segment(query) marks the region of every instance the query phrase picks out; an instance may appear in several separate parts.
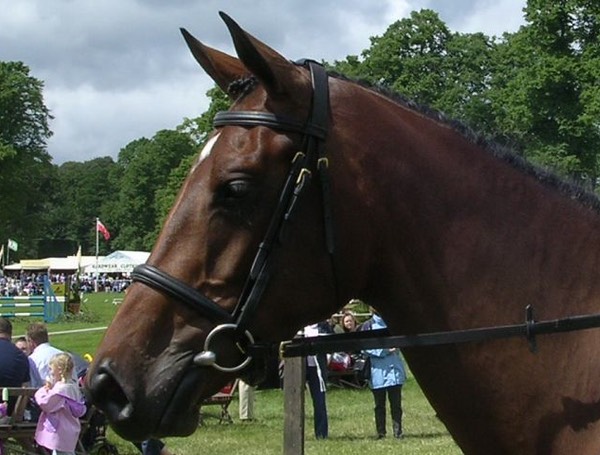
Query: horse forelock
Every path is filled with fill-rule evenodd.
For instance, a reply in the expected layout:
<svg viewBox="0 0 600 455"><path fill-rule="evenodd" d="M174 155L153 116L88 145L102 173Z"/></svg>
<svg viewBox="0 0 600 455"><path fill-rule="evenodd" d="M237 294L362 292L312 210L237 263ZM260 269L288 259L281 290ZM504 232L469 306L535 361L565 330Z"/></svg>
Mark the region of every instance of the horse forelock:
<svg viewBox="0 0 600 455"><path fill-rule="evenodd" d="M535 179L547 187L551 188L565 196L600 214L600 198L585 187L586 182L575 180L560 176L550 168L544 168L529 161L523 157L519 151L509 145L501 143L499 138L491 138L473 129L463 122L452 118L440 111L412 100L401 94L379 85L375 85L363 80L353 79L331 71L330 76L359 86L379 94L402 106L421 114L437 123L450 127L470 142L526 175Z"/></svg>
<svg viewBox="0 0 600 455"><path fill-rule="evenodd" d="M239 101L242 99L252 91L253 91L256 86L258 82L255 76L246 76L235 80L228 86L227 91L230 97Z"/></svg>

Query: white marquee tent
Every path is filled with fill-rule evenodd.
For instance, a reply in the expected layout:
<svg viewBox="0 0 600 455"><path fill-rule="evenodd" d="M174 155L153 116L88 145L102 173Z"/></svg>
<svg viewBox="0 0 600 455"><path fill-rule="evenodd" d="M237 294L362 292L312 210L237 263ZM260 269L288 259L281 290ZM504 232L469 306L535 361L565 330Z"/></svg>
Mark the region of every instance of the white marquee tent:
<svg viewBox="0 0 600 455"><path fill-rule="evenodd" d="M95 262L95 256L84 256L80 257L74 256L69 256L67 257L53 257L41 259L37 259L21 260L20 262L5 266L3 270L10 271L38 271L42 270L59 271L70 271L75 272L79 264L82 269Z"/></svg>
<svg viewBox="0 0 600 455"><path fill-rule="evenodd" d="M146 262L150 254L149 252L119 250L113 252L106 256L98 259L98 266L97 271L99 274L110 273L129 273L138 265ZM96 264L95 262L83 268L83 272L87 274L96 274Z"/></svg>

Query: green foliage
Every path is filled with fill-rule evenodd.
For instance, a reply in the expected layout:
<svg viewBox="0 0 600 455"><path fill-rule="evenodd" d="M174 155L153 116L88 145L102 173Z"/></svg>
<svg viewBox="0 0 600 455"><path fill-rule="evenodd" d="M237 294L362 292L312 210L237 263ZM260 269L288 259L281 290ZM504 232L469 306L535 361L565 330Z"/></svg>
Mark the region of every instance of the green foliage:
<svg viewBox="0 0 600 455"><path fill-rule="evenodd" d="M196 158L196 154L183 158L179 165L170 172L166 183L163 187L158 189L156 193L156 200L157 222L155 225L153 238L156 239L172 206L174 205L176 197L184 181L187 176L192 165Z"/></svg>
<svg viewBox="0 0 600 455"><path fill-rule="evenodd" d="M362 53L362 62L355 56L350 56L343 62L336 62L336 69L342 72L348 71L351 76L361 78L392 89L417 102L443 111L456 118L471 120L478 128L491 129L489 122L489 104L486 98L489 78L492 68L493 41L481 33L473 34L451 33L435 12L430 10L421 10L391 25L382 36L371 38L371 47Z"/></svg>
<svg viewBox="0 0 600 455"><path fill-rule="evenodd" d="M106 221L107 214L100 208L116 198L118 187L107 183L113 170L116 166L111 157L103 157L84 162L66 162L57 168L55 188L53 192L52 208L48 211L50 220L47 234L51 239L67 239L72 241L71 251L61 254L74 254L76 250L76 245L81 243L83 255L95 255L95 221L97 216ZM100 245L100 254L110 253L109 246L103 241Z"/></svg>
<svg viewBox="0 0 600 455"><path fill-rule="evenodd" d="M227 110L231 102L225 93L219 88L215 86L215 87L207 91L207 95L211 100L208 110L199 117L194 119L185 118L181 125L177 126L177 130L189 135L194 141L198 145L202 144L206 139L208 134L213 130L212 123L217 112Z"/></svg>
<svg viewBox="0 0 600 455"><path fill-rule="evenodd" d="M3 145L12 147L16 153L28 153L38 160L47 160L48 156L45 151L46 141L52 134L48 126L48 121L51 117L48 110L43 101L43 83L29 75L29 68L21 62L0 62L0 141ZM7 155L0 155L0 159L5 159Z"/></svg>
<svg viewBox="0 0 600 455"><path fill-rule="evenodd" d="M543 164L550 164L564 174L569 174L586 180L594 187L598 176L598 144L600 139L597 116L600 102L598 87L600 72L598 33L600 26L600 9L598 5L584 0L563 0L549 3L536 0L530 0L525 10L528 24L516 33L506 37L506 42L499 47L492 97L499 128L518 139L526 156Z"/></svg>
<svg viewBox="0 0 600 455"><path fill-rule="evenodd" d="M156 195L158 190L166 185L171 171L179 165L181 160L193 154L195 150L194 144L188 135L173 130L161 130L151 139L139 139L127 145L120 153L115 172L119 177L114 177L119 183L119 193L111 207L109 219L116 234L115 240L112 244L113 248L119 249L150 250L155 240L154 233L158 217Z"/></svg>
<svg viewBox="0 0 600 455"><path fill-rule="evenodd" d="M71 324L99 324L101 317L93 311L89 305L85 305L78 313L65 312L58 318L56 322Z"/></svg>
<svg viewBox="0 0 600 455"><path fill-rule="evenodd" d="M43 213L49 197L48 189L53 172L50 162L50 157L45 149L47 140L52 134L47 124L51 117L43 101L43 83L29 74L29 68L20 62L0 62L0 226L0 243L5 243L9 237L18 241L20 246L19 252L13 255L14 258L35 254L36 250L33 239L38 238L44 230L44 219L39 217L39 213Z"/></svg>
<svg viewBox="0 0 600 455"><path fill-rule="evenodd" d="M405 438L399 441L391 437L381 440L375 439L372 393L367 389L358 390L329 388L327 392L327 403L329 423L329 440L316 440L312 429L313 417L310 395L305 393L305 455L361 455L370 453L388 455L403 453L414 455L457 455L462 453L435 414L412 377L403 388L403 418ZM193 435L186 438L165 438L166 446L174 453L185 455L197 454L200 446L204 452L216 455L242 454L247 455L275 455L283 453L284 396L282 390L259 390L256 394L255 410L256 420L248 423L239 421L237 417L238 400L236 395L228 408L235 422L229 425L218 423L219 408L214 406L203 408L204 422ZM109 439L118 445L120 455L136 455L135 449L109 432Z"/></svg>

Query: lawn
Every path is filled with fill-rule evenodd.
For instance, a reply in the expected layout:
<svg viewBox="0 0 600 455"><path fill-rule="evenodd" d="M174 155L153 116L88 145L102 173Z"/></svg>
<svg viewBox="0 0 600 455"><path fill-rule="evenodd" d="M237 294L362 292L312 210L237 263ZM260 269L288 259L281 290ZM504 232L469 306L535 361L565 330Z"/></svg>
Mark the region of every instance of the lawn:
<svg viewBox="0 0 600 455"><path fill-rule="evenodd" d="M367 453L388 454L404 453L421 455L432 454L445 454L452 455L461 453L441 422L436 417L411 373L403 389L404 427L405 439L399 440L389 437L383 440L375 440L373 408L373 399L369 390L358 390L330 388L327 397L330 436L328 440L315 440L312 430L312 410L310 396L306 396L305 442L306 455L329 454L362 455ZM193 435L186 438L169 438L165 440L172 452L178 455L193 455L205 453L216 455L230 455L234 453L249 455L281 454L283 445L283 394L280 389L257 391L255 408L256 420L248 423L239 421L237 417L237 399L233 401L229 409L234 420L234 424L218 424L218 406L204 407L203 412L205 416L204 423ZM119 294L99 293L86 295L82 303L81 314L48 325L50 333L81 329L90 329L108 326L117 308L111 301ZM103 330L51 335L51 342L57 347L80 354L89 353L93 355L103 335ZM108 440L117 445L121 455L135 455L139 453L131 444L109 431ZM23 334L30 319L15 319L14 323L14 335Z"/></svg>
<svg viewBox="0 0 600 455"><path fill-rule="evenodd" d="M62 318L58 321L48 325L48 329L51 334L51 341L56 347L74 352L81 355L88 353L93 355L104 333L104 330L94 330L107 326L113 317L117 308L112 302L114 297L123 297L123 294L105 293L85 294L82 301L80 314ZM13 336L24 335L28 324L35 320L42 320L39 318L14 318L13 323ZM76 333L54 334L54 332L61 332L88 329L92 331Z"/></svg>

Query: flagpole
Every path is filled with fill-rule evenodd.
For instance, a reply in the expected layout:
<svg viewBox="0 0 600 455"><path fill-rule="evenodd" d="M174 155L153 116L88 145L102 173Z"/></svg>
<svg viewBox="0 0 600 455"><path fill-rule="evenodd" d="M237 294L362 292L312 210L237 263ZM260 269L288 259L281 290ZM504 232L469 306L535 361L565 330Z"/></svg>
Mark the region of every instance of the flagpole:
<svg viewBox="0 0 600 455"><path fill-rule="evenodd" d="M95 261L96 259L95 266L96 264L95 273L95 291L97 294L98 290L98 267L99 245L99 236L98 225L99 219L97 216L96 221L95 229L96 237L96 256Z"/></svg>

